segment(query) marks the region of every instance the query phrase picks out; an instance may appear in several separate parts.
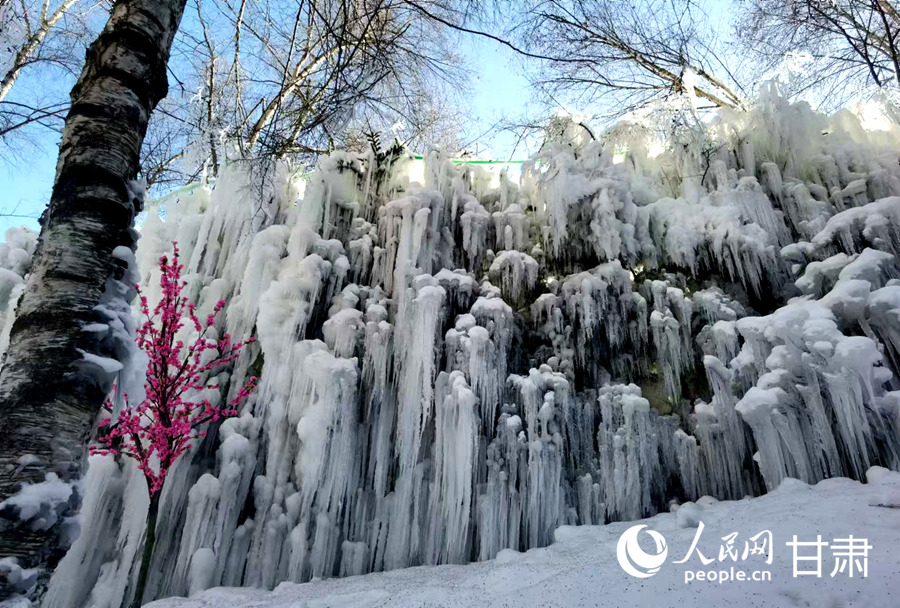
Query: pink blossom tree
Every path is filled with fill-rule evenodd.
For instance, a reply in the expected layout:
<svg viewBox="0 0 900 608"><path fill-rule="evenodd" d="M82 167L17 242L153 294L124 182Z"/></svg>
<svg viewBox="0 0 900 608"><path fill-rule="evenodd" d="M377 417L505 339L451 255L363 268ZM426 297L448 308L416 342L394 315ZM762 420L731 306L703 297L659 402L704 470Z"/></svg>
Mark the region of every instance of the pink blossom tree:
<svg viewBox="0 0 900 608"><path fill-rule="evenodd" d="M205 384L219 369L234 361L252 338L234 343L228 334L217 340L208 338L217 313L225 307L225 301L219 301L203 323L197 318L195 305L187 300L177 244L173 243L172 260L164 255L160 259L162 297L151 313L146 296L139 291L141 312L144 319L136 334L136 343L149 357L144 386L146 397L136 405L129 402L127 394L123 394L124 406L117 413L112 400L108 399L104 407L112 416L99 422L98 444L90 447L91 454L109 454L133 458L144 475L150 495L142 560L132 606L141 606L155 543L161 491L171 466L190 448L192 441L205 435L205 424L236 415L237 409L248 397L255 387L257 378L252 376L229 403L219 406L202 396L204 390L220 389L218 384ZM189 322L197 336L187 345L176 337Z"/></svg>

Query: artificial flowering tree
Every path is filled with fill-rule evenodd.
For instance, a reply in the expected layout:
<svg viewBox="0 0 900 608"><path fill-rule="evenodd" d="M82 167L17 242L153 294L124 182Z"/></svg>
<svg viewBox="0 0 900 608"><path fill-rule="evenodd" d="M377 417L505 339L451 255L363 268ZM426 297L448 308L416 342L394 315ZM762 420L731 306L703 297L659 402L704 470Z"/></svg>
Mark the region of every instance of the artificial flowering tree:
<svg viewBox="0 0 900 608"><path fill-rule="evenodd" d="M161 298L151 312L147 298L138 288L143 321L136 333L136 344L148 357L144 398L136 404L129 401L127 393L122 395L124 404L118 411L112 399L107 399L104 407L111 415L99 423L98 444L91 446L91 454L107 454L134 459L145 478L150 496L142 558L132 606L141 606L155 543L156 527L162 489L171 466L190 448L192 441L205 435L204 427L209 423L237 415L239 406L247 399L255 387L257 378L252 376L226 404L217 405L204 396L207 391L220 389L219 385L208 381L217 371L234 361L253 337L235 343L227 333L220 339L213 338L216 314L225 308L226 302L221 299L203 323L196 315L196 306L187 299L177 243L173 243L172 259L165 255L159 258ZM186 325L192 337L187 344L180 338Z"/></svg>

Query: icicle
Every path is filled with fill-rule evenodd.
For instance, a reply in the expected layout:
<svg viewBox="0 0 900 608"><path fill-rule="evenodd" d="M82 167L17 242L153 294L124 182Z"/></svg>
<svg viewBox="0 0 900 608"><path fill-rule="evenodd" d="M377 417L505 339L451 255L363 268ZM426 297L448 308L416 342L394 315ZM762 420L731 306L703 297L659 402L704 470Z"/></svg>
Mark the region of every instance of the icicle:
<svg viewBox="0 0 900 608"><path fill-rule="evenodd" d="M477 420L475 411L477 400L473 392L469 389L462 372L456 371L450 374L442 373L437 380L437 391L435 425L434 488L431 494L430 517L430 527L426 548L426 562L431 564L446 563L465 563L470 557L470 516L473 506L475 463L477 452Z"/></svg>
<svg viewBox="0 0 900 608"><path fill-rule="evenodd" d="M537 281L539 268L537 262L529 255L516 251L503 251L494 258L489 270L492 281L500 284L503 293L513 302L519 304L524 303L524 299L535 287Z"/></svg>
<svg viewBox="0 0 900 608"><path fill-rule="evenodd" d="M416 482L416 468L424 430L431 418L434 399L435 355L441 308L444 301L445 291L431 280L421 282L411 303L413 323L397 350L400 360L400 374L398 396L397 437L395 450L399 467L385 555L385 568L390 569L409 566L413 542L413 500Z"/></svg>

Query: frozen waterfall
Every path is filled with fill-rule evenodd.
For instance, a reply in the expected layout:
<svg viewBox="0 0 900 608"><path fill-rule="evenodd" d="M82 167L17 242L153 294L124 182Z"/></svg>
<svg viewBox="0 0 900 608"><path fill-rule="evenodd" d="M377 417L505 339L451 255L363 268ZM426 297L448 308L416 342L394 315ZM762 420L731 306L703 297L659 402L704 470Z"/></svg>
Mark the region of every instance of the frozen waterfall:
<svg viewBox="0 0 900 608"><path fill-rule="evenodd" d="M872 464L900 470L900 173L896 135L867 133L848 114L828 117L770 95L747 115L723 115L701 128L708 163L691 175L700 154L681 142L656 157L648 156L650 129L616 129L594 142L585 131L565 122L515 178L430 153L421 161L397 148L369 154L333 153L305 178L279 164L259 186L257 169L233 160L216 182L163 198L143 224L137 257L145 285L154 285L154 260L178 240L201 314L228 298L228 315L216 321L234 335L259 337L220 384L237 388L249 374L260 375L260 386L239 416L223 422L178 463L166 483L147 598L180 595L217 585L262 587L418 565L488 560L507 547L518 551L549 544L555 527L644 517L707 494L726 500L761 494L789 475L811 483L836 474L860 478ZM84 483L80 534L50 583L45 608L121 607L131 598L147 498L133 467L95 455ZM802 115L791 132L782 114Z"/></svg>

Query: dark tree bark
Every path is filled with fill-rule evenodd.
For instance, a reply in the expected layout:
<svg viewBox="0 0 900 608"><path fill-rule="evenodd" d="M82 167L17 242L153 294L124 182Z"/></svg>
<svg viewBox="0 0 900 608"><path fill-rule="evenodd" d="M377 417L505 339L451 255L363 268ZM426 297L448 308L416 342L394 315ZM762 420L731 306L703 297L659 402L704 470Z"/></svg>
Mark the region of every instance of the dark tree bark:
<svg viewBox="0 0 900 608"><path fill-rule="evenodd" d="M138 608L142 605L156 541L156 526L157 524L161 491L151 494L145 528L144 545L139 573L135 588L134 597L131 604L131 608Z"/></svg>
<svg viewBox="0 0 900 608"><path fill-rule="evenodd" d="M80 478L91 428L111 384L113 374L85 360L84 352L119 359L123 353L107 340L99 341L81 329L86 324L109 320L97 306L105 292L122 273L121 263L112 254L117 246L135 247L133 220L142 203L129 186L139 169L139 154L151 112L167 92L166 68L172 42L184 9L185 0L117 0L102 33L87 51L85 66L71 94L71 106L63 131L55 182L27 286L18 309L0 379L0 502L16 494L24 483L40 483L50 472L67 481ZM15 507L0 508L0 557L17 557L20 567L42 567L38 591L65 550L59 543L59 523L48 530L35 530L32 522L20 522ZM74 494L68 504L57 506L60 521L78 508L79 498ZM0 600L12 590L0 580Z"/></svg>

